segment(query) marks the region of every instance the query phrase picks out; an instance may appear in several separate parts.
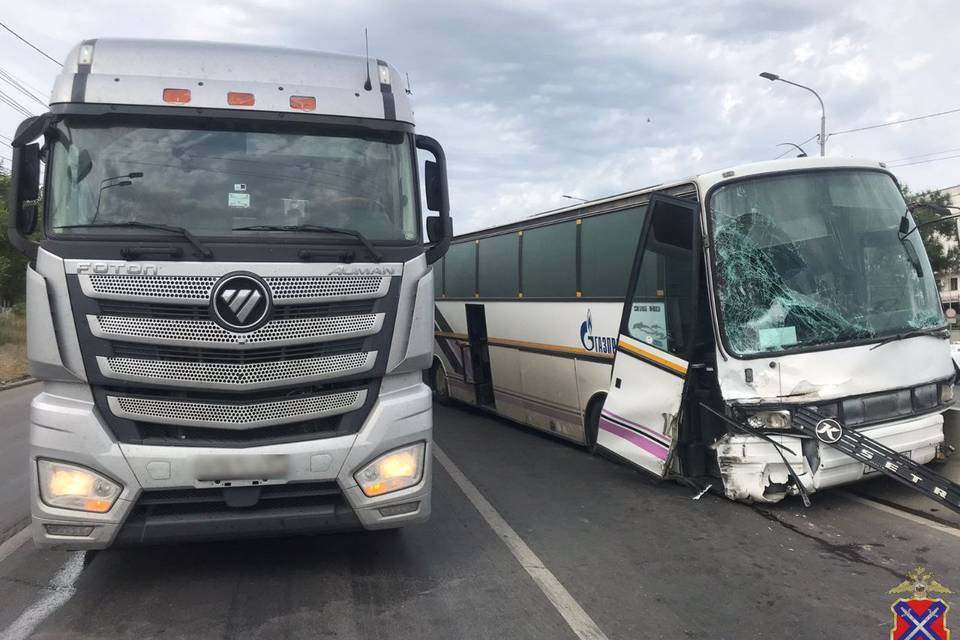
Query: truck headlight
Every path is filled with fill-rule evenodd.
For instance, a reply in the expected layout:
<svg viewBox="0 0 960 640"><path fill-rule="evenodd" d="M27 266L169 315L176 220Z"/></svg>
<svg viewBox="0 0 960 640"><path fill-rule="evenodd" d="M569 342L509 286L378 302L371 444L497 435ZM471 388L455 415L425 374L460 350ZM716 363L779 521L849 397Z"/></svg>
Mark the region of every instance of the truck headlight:
<svg viewBox="0 0 960 640"><path fill-rule="evenodd" d="M368 497L374 497L414 486L420 482L423 473L425 446L425 442L415 444L396 449L377 458L356 473L355 478L363 493Z"/></svg>
<svg viewBox="0 0 960 640"><path fill-rule="evenodd" d="M753 413L747 416L747 422L752 428L759 429L785 429L789 428L791 420L791 415L789 411L784 410L778 411L765 411Z"/></svg>
<svg viewBox="0 0 960 640"><path fill-rule="evenodd" d="M40 492L42 501L49 506L89 512L102 513L108 512L121 492L121 486L101 475L90 470L66 463L40 459L37 461L39 473Z"/></svg>

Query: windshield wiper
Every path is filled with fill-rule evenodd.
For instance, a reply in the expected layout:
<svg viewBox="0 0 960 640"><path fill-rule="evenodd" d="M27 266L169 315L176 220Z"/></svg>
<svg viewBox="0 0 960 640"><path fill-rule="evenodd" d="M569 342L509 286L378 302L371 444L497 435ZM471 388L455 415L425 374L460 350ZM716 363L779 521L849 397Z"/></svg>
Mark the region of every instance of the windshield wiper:
<svg viewBox="0 0 960 640"><path fill-rule="evenodd" d="M310 224L304 224L302 225L256 225L232 228L233 231L270 231L303 232L338 234L350 236L358 240L367 250L373 257L376 262L382 261L383 256L365 236L357 230Z"/></svg>
<svg viewBox="0 0 960 640"><path fill-rule="evenodd" d="M915 337L924 336L949 337L949 333L948 326L943 326L912 330L887 336L869 349L873 350L891 342Z"/></svg>
<svg viewBox="0 0 960 640"><path fill-rule="evenodd" d="M198 240L193 234L184 227L154 223L150 223L135 221L125 221L127 222L78 224L72 225L62 225L54 228L59 229L104 228L137 228L161 230L180 235L197 249L203 259L212 259L213 255L212 251Z"/></svg>

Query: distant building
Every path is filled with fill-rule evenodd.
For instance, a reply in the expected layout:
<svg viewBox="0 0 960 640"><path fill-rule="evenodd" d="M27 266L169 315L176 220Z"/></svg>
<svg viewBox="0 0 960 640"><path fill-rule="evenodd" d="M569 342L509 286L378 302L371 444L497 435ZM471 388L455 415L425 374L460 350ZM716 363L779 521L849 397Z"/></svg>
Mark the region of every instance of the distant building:
<svg viewBox="0 0 960 640"><path fill-rule="evenodd" d="M945 310L952 308L960 314L960 272L954 271L938 274L938 277L941 299ZM960 184L955 186L943 188L940 191L950 196L951 204L960 206ZM960 234L960 218L957 222L958 230L958 234Z"/></svg>

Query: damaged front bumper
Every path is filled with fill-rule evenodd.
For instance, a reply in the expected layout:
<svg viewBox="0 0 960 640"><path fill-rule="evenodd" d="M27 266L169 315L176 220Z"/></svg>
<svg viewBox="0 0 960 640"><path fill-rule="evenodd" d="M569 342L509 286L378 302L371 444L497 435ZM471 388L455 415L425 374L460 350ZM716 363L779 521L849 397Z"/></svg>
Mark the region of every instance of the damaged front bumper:
<svg viewBox="0 0 960 640"><path fill-rule="evenodd" d="M838 450L812 439L805 439L789 435L770 435L771 439L787 448L779 453L773 444L756 436L741 434L727 434L715 444L717 457L726 496L730 499L749 502L776 502L799 491L792 483L784 461L784 457L808 493L824 488L853 482L877 475L875 471ZM860 430L863 434L921 465L934 460L938 448L944 439L942 414L934 413L910 419L867 427Z"/></svg>

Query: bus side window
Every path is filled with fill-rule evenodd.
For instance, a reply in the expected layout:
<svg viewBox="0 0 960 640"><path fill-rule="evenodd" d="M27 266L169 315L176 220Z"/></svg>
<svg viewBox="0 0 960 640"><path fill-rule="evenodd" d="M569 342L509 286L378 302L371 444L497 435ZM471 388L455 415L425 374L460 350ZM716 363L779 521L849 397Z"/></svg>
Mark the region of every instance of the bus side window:
<svg viewBox="0 0 960 640"><path fill-rule="evenodd" d="M687 357L693 321L692 314L692 215L689 209L660 202L650 214L653 218L641 261L637 281L631 296L627 330L630 336L642 342L682 357Z"/></svg>

